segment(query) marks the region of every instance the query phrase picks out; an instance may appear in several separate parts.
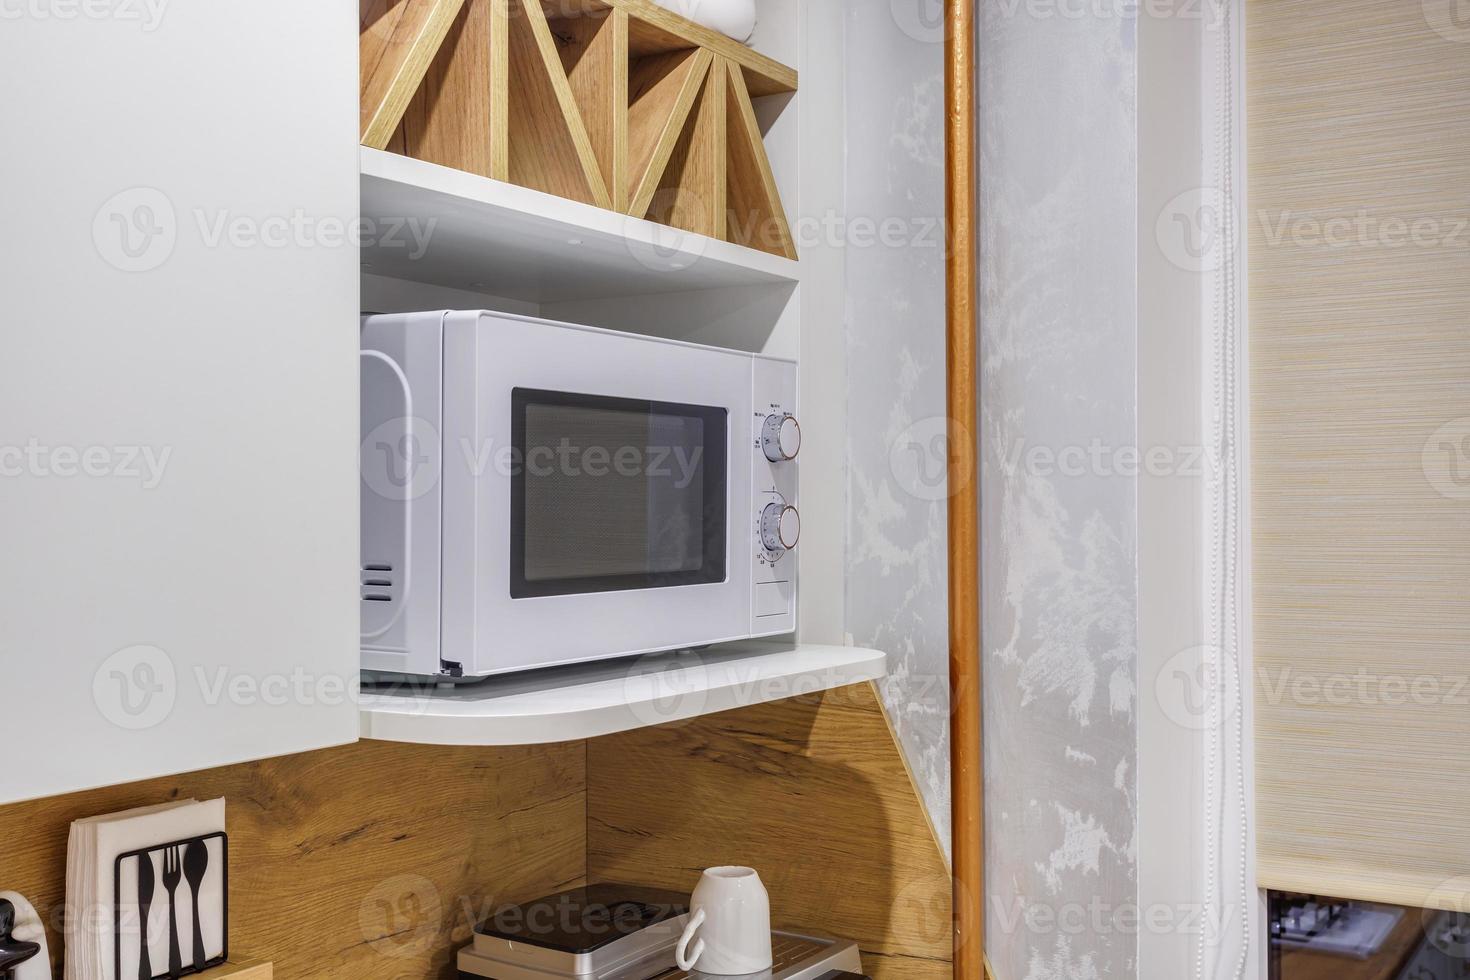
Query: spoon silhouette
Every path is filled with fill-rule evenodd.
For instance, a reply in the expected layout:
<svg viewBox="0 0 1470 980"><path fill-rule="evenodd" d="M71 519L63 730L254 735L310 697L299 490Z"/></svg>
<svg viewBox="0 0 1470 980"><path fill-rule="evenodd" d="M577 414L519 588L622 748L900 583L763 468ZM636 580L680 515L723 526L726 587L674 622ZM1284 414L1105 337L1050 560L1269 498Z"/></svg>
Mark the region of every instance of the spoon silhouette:
<svg viewBox="0 0 1470 980"><path fill-rule="evenodd" d="M192 904L193 967L201 972L205 969L206 957L200 922L199 899L200 887L207 869L209 856L206 844L201 840L195 839L186 846L183 857L183 873L190 887Z"/></svg>

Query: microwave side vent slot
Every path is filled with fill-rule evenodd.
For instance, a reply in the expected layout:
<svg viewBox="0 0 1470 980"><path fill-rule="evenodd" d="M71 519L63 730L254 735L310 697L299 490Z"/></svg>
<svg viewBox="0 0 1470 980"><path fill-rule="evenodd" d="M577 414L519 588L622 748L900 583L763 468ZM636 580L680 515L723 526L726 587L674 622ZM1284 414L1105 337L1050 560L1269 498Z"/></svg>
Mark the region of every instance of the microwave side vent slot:
<svg viewBox="0 0 1470 980"><path fill-rule="evenodd" d="M393 602L396 598L396 584L393 574L393 565L384 563L367 563L362 566L361 589L361 600L372 602Z"/></svg>

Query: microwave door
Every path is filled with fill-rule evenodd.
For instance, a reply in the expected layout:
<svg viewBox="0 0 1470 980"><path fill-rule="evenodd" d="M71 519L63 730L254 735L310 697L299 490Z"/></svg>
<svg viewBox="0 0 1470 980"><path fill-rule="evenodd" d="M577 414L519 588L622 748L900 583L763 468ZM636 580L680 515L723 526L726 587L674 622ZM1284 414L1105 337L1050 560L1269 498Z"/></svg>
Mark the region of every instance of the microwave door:
<svg viewBox="0 0 1470 980"><path fill-rule="evenodd" d="M469 454L498 461L479 479L457 469L446 482L444 646L466 652L465 674L484 675L703 645L750 636L752 580L752 368L751 355L492 314L447 314L445 337L445 418L456 458Z"/></svg>
<svg viewBox="0 0 1470 980"><path fill-rule="evenodd" d="M719 583L727 579L726 543L729 537L727 476L729 412L719 407L631 399L520 387L512 393L512 440L517 466L512 474L509 588L513 599L644 591Z"/></svg>

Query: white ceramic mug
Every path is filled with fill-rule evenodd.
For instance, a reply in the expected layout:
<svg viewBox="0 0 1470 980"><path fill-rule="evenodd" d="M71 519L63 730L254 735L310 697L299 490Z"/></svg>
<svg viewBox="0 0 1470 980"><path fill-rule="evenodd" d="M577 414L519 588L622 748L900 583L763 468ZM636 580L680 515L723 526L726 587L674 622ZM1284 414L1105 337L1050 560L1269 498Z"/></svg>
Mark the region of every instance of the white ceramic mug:
<svg viewBox="0 0 1470 980"><path fill-rule="evenodd" d="M689 920L676 946L676 961L681 970L724 976L738 976L769 970L773 964L769 897L757 873L752 868L728 866L705 870L691 898ZM695 939L692 951L688 949L691 939Z"/></svg>

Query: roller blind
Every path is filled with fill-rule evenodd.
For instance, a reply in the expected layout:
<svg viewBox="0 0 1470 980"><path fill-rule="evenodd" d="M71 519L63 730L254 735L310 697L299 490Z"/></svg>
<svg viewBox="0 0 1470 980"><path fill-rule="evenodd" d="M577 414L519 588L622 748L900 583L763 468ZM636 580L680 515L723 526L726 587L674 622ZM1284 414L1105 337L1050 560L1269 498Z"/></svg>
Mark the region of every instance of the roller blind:
<svg viewBox="0 0 1470 980"><path fill-rule="evenodd" d="M1253 612L1259 876L1263 887L1470 911L1470 230L1470 17L1451 0L1252 0L1247 6L1249 299L1251 359Z"/></svg>

